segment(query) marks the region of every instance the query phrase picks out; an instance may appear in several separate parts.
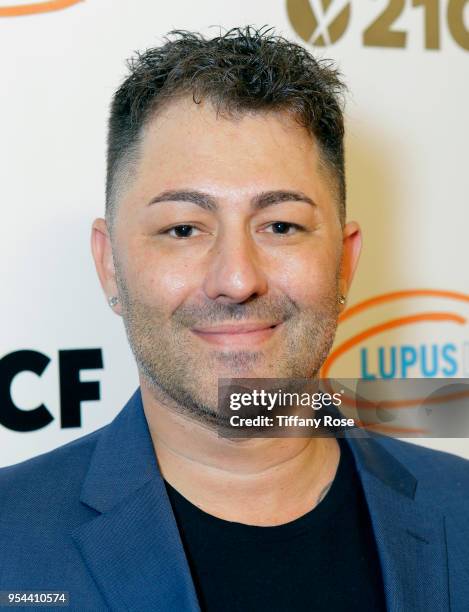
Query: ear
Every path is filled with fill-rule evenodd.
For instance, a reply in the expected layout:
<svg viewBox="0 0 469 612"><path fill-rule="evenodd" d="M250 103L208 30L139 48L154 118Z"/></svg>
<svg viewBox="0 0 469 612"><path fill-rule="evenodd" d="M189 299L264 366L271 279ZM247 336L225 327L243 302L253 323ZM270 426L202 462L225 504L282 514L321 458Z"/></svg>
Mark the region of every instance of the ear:
<svg viewBox="0 0 469 612"><path fill-rule="evenodd" d="M339 283L340 292L345 296L348 294L358 262L362 246L362 236L360 227L356 222L352 221L346 224L343 230L343 246L341 262L341 269Z"/></svg>
<svg viewBox="0 0 469 612"><path fill-rule="evenodd" d="M103 218L99 218L93 221L91 239L91 247L97 273L107 301L114 296L118 297L117 283L115 277L115 271L110 236L106 222ZM117 314L121 315L121 306L118 302L112 309Z"/></svg>

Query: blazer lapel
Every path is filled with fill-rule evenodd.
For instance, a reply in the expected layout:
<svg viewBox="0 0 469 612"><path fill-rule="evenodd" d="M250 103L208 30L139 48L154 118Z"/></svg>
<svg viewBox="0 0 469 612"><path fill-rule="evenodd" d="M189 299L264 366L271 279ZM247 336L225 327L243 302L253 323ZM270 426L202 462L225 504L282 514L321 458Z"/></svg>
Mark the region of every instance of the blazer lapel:
<svg viewBox="0 0 469 612"><path fill-rule="evenodd" d="M73 531L72 537L111 610L164 610L170 612L195 612L200 610L186 557L165 487L156 462L156 458L141 401L139 389L109 426L104 429L97 444L84 483L80 500L99 514Z"/></svg>
<svg viewBox="0 0 469 612"><path fill-rule="evenodd" d="M388 612L406 612L410 610L421 610L427 612L446 612L450 609L448 585L448 566L445 530L445 518L439 509L419 500L416 478L373 437L364 437L363 432L356 437L351 432L347 437L353 452L369 509L381 564Z"/></svg>

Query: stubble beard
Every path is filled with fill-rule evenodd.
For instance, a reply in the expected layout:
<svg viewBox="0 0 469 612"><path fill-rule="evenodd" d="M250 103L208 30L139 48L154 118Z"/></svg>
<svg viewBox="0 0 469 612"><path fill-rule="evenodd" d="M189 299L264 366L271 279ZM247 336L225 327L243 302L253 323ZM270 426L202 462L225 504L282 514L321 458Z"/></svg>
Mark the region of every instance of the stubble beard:
<svg viewBox="0 0 469 612"><path fill-rule="evenodd" d="M217 375L213 372L223 371L222 378L279 378L300 379L316 377L332 346L337 328L338 314L338 291L337 278L322 298L320 307L301 309L287 296L266 299L260 298L242 304L222 304L214 302L202 305L183 305L172 313L170 331L164 326L165 318L162 310L132 295L124 278L116 265L116 276L123 319L128 340L140 373L156 400L169 409L212 429L227 428L227 416L218 411ZM218 350L210 352L204 361L198 352L189 350L194 339L190 330L195 324L248 320L283 320L285 339L284 348L274 361L262 350Z"/></svg>

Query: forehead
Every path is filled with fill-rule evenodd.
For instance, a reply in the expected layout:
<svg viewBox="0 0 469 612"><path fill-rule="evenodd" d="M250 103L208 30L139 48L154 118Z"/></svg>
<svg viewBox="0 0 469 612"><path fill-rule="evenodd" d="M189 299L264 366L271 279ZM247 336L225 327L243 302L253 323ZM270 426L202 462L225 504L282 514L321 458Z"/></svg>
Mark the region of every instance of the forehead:
<svg viewBox="0 0 469 612"><path fill-rule="evenodd" d="M197 188L210 190L216 197L219 190L221 197L233 193L240 195L268 189L296 189L309 193L313 199L323 199L332 196L330 182L320 158L318 146L314 138L287 111L245 112L236 114L218 113L210 102L193 103L192 97L185 97L169 103L155 114L145 127L142 136L132 187L129 194L130 198L143 193L150 196L157 189Z"/></svg>

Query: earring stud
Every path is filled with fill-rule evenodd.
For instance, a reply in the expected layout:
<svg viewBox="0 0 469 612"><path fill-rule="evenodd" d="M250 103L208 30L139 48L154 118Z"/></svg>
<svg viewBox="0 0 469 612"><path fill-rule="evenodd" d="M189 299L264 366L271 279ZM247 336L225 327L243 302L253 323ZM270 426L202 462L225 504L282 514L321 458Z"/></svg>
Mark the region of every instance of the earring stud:
<svg viewBox="0 0 469 612"><path fill-rule="evenodd" d="M338 300L339 304L344 305L346 301L346 300L345 296L341 294L338 298Z"/></svg>
<svg viewBox="0 0 469 612"><path fill-rule="evenodd" d="M110 296L108 300L109 306L112 308L117 305L118 301L118 298L115 296Z"/></svg>

